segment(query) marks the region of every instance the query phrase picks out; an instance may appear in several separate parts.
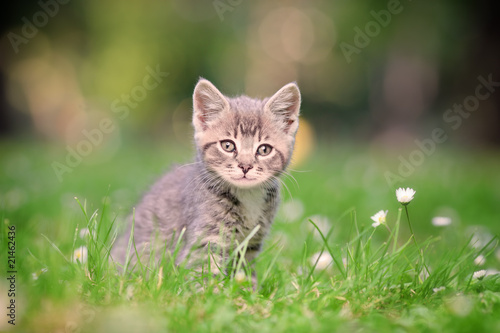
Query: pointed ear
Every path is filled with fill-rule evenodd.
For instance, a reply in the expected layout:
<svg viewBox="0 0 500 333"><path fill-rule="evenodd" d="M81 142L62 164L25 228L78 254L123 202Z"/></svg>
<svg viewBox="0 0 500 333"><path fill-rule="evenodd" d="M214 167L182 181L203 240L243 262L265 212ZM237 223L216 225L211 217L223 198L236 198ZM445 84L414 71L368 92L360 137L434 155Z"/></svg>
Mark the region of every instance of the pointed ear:
<svg viewBox="0 0 500 333"><path fill-rule="evenodd" d="M223 111L229 109L229 103L223 95L212 83L205 79L200 78L194 90L193 97L193 124L196 131L203 131L207 129L210 122L218 118Z"/></svg>
<svg viewBox="0 0 500 333"><path fill-rule="evenodd" d="M299 88L295 83L289 83L283 87L269 99L265 106L265 109L274 114L279 122L283 125L283 130L287 133L294 134L298 128L298 121L301 99Z"/></svg>

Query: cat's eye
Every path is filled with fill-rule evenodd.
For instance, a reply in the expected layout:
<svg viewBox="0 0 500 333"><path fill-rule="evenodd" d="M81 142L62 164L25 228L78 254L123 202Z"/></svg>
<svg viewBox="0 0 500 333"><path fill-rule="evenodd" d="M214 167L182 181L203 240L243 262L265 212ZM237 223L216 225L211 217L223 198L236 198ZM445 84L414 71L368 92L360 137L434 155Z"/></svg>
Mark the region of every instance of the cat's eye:
<svg viewBox="0 0 500 333"><path fill-rule="evenodd" d="M235 146L234 142L233 142L229 140L224 140L220 142L221 144L222 149L227 152L234 152L235 150Z"/></svg>
<svg viewBox="0 0 500 333"><path fill-rule="evenodd" d="M266 144L262 144L264 145L260 145L257 150L257 154L262 156L266 156L270 154L273 148L270 145Z"/></svg>

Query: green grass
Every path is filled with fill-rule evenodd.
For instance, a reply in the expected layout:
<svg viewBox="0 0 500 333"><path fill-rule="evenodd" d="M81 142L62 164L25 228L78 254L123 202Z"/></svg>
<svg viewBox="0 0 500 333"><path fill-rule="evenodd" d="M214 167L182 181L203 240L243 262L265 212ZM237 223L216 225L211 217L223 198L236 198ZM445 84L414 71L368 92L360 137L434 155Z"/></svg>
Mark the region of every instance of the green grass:
<svg viewBox="0 0 500 333"><path fill-rule="evenodd" d="M60 183L51 169L51 161L64 159L64 152L49 146L25 142L3 142L0 146L0 209L2 245L7 243L7 225L16 227L16 330L28 332L212 331L217 332L387 331L492 332L500 330L500 275L473 278L474 272L484 269L500 269L496 236L500 230L497 205L500 199L500 160L497 153L475 153L443 149L427 159L402 185L414 188L418 192L408 207L417 245L413 242L406 215L384 177L384 171L397 168L397 157L350 146L318 147L305 164L294 166L296 182L286 179L290 194L283 190L284 203L262 253L255 262L259 282L257 291L253 291L249 279L233 274L214 277L206 271L202 276L182 266L174 265L174 255L164 257L160 265L142 263L132 272L120 272L107 258L115 233L141 195L172 162L188 163L191 153L190 147L129 144L107 160L90 156ZM371 227L370 215L388 209L387 226ZM81 246L87 246L88 257L85 263L72 262L73 251ZM439 215L452 217L452 225L438 228L431 225L431 218ZM317 258L319 252L334 259L325 269ZM486 263L479 268L473 261L479 255L485 255ZM7 301L7 284L0 284L1 299ZM1 265L7 265L6 244L0 256ZM1 331L9 328L2 313ZM89 228L88 236L79 237L82 228Z"/></svg>

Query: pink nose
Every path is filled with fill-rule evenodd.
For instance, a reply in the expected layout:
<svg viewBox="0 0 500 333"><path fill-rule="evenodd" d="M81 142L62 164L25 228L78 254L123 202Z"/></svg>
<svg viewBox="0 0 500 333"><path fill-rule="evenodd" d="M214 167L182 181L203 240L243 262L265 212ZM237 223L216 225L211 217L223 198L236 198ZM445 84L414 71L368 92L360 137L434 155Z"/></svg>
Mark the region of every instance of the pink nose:
<svg viewBox="0 0 500 333"><path fill-rule="evenodd" d="M253 166L248 165L244 165L240 164L237 166L242 169L243 173L246 174L249 170L253 168Z"/></svg>

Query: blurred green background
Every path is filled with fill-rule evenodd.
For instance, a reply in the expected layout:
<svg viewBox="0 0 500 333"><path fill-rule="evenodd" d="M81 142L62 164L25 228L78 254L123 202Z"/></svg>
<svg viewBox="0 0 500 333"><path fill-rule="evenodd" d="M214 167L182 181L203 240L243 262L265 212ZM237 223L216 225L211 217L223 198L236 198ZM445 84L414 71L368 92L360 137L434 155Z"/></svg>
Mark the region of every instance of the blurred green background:
<svg viewBox="0 0 500 333"><path fill-rule="evenodd" d="M410 143L417 138L429 136L433 127L442 126L444 112L475 92L479 76L492 75L493 81L500 82L497 3L492 1L257 1L229 0L203 1L186 0L162 1L89 1L48 0L40 2L14 2L3 12L0 67L2 87L0 110L0 123L2 136L35 135L37 139L72 145L82 138L81 130L92 128L102 117L112 116L119 130L112 132L107 141L129 135L156 140L165 138L182 141L190 138L189 125L192 90L199 76L207 78L228 95L247 94L258 97L268 96L289 81L297 81L303 94L303 114L319 136L391 145ZM495 93L480 103L479 109L456 129L444 128L456 144L498 145L500 141L499 94ZM124 119L118 118L112 107L113 101L131 93L133 88L142 85L148 67L157 68L169 75L145 96L135 91L140 100Z"/></svg>
<svg viewBox="0 0 500 333"><path fill-rule="evenodd" d="M5 225L16 225L16 264L18 268L19 316L28 330L54 331L66 321L73 307L69 301L51 306L58 299L81 299L77 280L66 262L77 246L84 245L74 232L87 224L75 197L86 207L89 214L97 210L109 225L115 218L119 227L145 191L173 163L188 163L194 155L191 122L191 95L199 76L209 79L226 95L270 96L289 81L296 81L302 93L302 116L291 173L297 181L286 177L282 205L266 246L279 242L283 249L278 258L278 270L291 277L300 270L304 247L313 254L324 246L307 221L311 217L325 233L333 227L330 243L340 249L355 233L356 228L372 227L370 217L380 210L389 210L387 221L393 227L400 205L393 194L397 186L412 187L418 192L409 207L416 238L422 243L432 235L437 240L425 254L432 258L448 249L460 249L471 236L471 245L479 249L500 232L498 208L500 203L500 27L498 1L348 0L323 1L165 0L122 1L41 0L9 2L1 12L0 27L0 215L3 243ZM476 265L497 271L500 267L500 249L490 249L492 254ZM388 235L381 227L374 232L374 240L381 243ZM451 225L435 226L435 217L444 217ZM0 284L0 303L6 300L6 283ZM401 241L411 235L404 218ZM110 284L108 295L116 294L116 286ZM0 260L7 263L5 251L1 250ZM151 305L158 310L170 302ZM97 304L110 302L107 298L93 302ZM93 295L99 295L99 288L92 288ZM2 320L0 331L8 325ZM290 318L302 318L291 312ZM461 325L453 316L451 322Z"/></svg>
<svg viewBox="0 0 500 333"><path fill-rule="evenodd" d="M126 215L145 189L173 162L184 163L192 159L191 94L199 76L208 78L226 95L269 96L290 81L297 81L303 95L302 118L292 170L300 186L287 181L292 196L302 203L301 215L322 214L333 221L353 206L366 223L374 212L387 208L397 186L414 186L420 199L422 225L415 228L423 233L434 215L445 215L469 225L487 224L494 235L500 230L497 211L500 195L498 146L500 142L500 92L496 91L500 80L498 2L488 1L242 1L234 0L198 1L190 0L158 1L87 1L50 0L10 3L0 24L0 147L2 167L0 192L5 217L49 229L52 222L63 217L72 222L75 217L64 210L76 205L74 195L97 204L109 189L116 213Z"/></svg>

